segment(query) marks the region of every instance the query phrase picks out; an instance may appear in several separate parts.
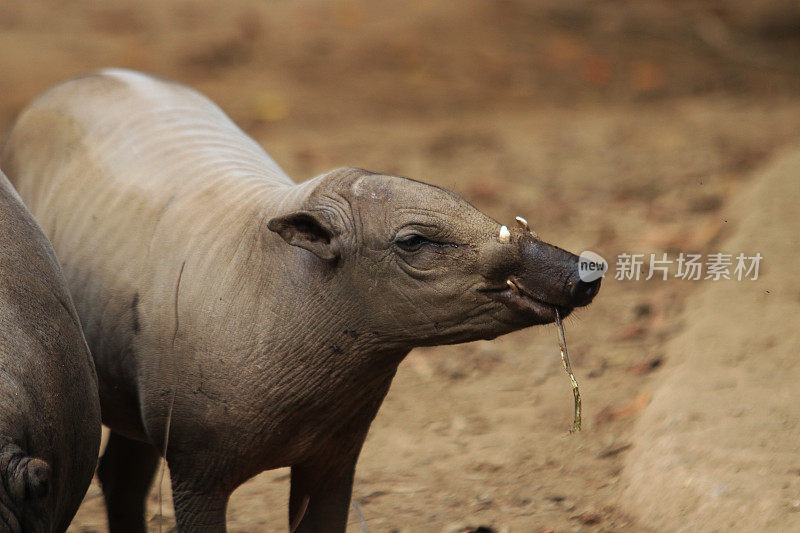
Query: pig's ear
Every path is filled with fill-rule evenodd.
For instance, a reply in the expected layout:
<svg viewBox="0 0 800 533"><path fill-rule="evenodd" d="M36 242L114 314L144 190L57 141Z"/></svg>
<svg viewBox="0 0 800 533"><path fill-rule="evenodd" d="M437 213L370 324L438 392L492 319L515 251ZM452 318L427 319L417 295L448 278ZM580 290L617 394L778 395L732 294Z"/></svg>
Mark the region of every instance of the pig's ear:
<svg viewBox="0 0 800 533"><path fill-rule="evenodd" d="M272 231L278 233L288 244L306 249L325 261L334 261L338 259L340 254L338 235L334 224L322 212L300 211L291 213L273 218L268 222L268 228Z"/></svg>

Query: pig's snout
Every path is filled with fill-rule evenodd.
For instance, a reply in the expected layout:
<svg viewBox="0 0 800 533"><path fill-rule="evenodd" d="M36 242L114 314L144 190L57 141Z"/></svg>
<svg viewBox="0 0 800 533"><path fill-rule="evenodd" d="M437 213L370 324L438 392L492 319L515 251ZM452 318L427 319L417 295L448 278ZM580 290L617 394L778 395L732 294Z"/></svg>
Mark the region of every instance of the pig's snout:
<svg viewBox="0 0 800 533"><path fill-rule="evenodd" d="M578 281L573 284L571 292L572 301L574 306L577 307L588 305L599 291L601 280L600 278L590 282L586 282L578 278Z"/></svg>
<svg viewBox="0 0 800 533"><path fill-rule="evenodd" d="M522 261L520 270L513 281L525 295L543 303L570 308L584 306L590 303L599 290L602 279L587 282L582 280L579 273L579 257L562 249L538 240L525 239L519 243Z"/></svg>

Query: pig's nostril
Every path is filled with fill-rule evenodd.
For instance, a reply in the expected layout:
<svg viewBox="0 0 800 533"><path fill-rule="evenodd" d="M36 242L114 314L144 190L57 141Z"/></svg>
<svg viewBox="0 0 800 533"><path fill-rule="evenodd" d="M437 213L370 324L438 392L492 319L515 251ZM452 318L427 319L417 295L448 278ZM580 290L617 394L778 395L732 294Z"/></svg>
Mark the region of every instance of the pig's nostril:
<svg viewBox="0 0 800 533"><path fill-rule="evenodd" d="M601 282L601 278L594 281L588 282L581 280L571 283L570 295L574 305L577 306L588 305L597 293L598 293Z"/></svg>

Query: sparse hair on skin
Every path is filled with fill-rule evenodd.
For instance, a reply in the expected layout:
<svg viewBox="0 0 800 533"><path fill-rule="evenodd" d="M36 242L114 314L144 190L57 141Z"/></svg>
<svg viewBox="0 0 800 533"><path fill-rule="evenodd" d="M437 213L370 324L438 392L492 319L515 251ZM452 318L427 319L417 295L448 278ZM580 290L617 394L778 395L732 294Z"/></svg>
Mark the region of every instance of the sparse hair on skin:
<svg viewBox="0 0 800 533"><path fill-rule="evenodd" d="M166 456L169 440L170 429L175 397L175 391L173 390L169 408L165 425L164 445L162 451L162 463L159 478L158 498L159 504L159 519L163 518L163 501L162 497L163 487L163 481L166 469ZM174 303L175 327L173 334L172 343L173 350L179 327L178 303L181 281L186 262L185 259L181 265L176 284ZM163 521L159 520L159 532L161 532L163 527Z"/></svg>

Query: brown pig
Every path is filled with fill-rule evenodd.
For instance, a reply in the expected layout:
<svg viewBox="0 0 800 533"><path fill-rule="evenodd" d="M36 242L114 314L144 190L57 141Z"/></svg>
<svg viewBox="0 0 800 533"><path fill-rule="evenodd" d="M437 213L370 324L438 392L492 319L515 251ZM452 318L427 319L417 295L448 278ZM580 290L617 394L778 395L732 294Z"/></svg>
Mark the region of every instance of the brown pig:
<svg viewBox="0 0 800 533"><path fill-rule="evenodd" d="M113 431L99 470L112 531L144 530L144 501L163 449L170 469L177 523L181 531L225 531L225 509L232 490L266 469L291 466L290 522L299 531L345 531L355 466L363 442L400 362L413 347L490 339L521 328L553 321L556 306L563 315L590 302L600 285L579 280L576 256L543 242L522 228L506 229L452 192L413 180L344 167L297 184L211 101L186 87L130 71L110 70L63 83L41 96L22 113L1 156L4 168L50 237L61 260L98 370L103 420Z"/></svg>
<svg viewBox="0 0 800 533"><path fill-rule="evenodd" d="M77 510L93 476L100 444L100 409L96 374L74 307L51 245L4 175L0 171L0 532L53 532L65 530Z"/></svg>

